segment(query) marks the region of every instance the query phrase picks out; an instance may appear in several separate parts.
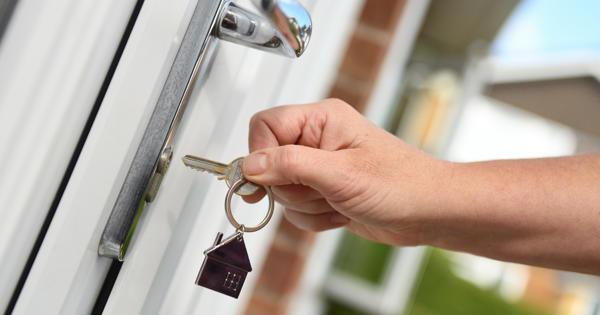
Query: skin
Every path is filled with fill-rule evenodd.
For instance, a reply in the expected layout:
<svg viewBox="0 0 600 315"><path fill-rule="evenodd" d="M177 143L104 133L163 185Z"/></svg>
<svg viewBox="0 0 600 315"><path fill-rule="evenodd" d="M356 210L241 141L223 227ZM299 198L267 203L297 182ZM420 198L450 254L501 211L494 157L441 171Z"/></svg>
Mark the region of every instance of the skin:
<svg viewBox="0 0 600 315"><path fill-rule="evenodd" d="M556 158L494 161L473 163L453 163L429 156L374 125L343 101L329 99L313 104L277 107L255 114L250 123L249 145L251 154L244 160L243 171L246 178L255 183L271 186L276 200L285 207L285 217L300 228L315 231L321 231L345 226L348 230L370 240L400 246L429 245L454 250L464 251L497 259L553 268L600 275L600 154ZM264 191L244 198L249 202L256 202L264 196Z"/></svg>

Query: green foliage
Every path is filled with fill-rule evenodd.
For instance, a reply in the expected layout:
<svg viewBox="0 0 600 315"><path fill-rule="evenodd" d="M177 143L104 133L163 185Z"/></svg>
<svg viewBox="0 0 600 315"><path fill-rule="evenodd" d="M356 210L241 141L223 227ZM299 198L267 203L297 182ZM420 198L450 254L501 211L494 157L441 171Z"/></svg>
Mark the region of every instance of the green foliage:
<svg viewBox="0 0 600 315"><path fill-rule="evenodd" d="M483 289L453 274L450 261L442 250L432 249L425 267L422 278L416 289L413 304L408 314L413 315L439 315L446 314L477 315L481 314L492 315L542 315L549 314L520 303L511 303L507 301L491 289Z"/></svg>
<svg viewBox="0 0 600 315"><path fill-rule="evenodd" d="M455 275L452 271L452 262L446 255L444 251L437 249L431 249L425 263L422 276L415 289L412 302L408 309L406 315L548 315L552 313L537 309L523 303L512 303L503 299L494 289L483 289ZM392 247L368 241L347 232L341 242L334 264L334 268L374 284L379 282L391 254ZM336 301L328 300L325 314L330 315L368 315Z"/></svg>

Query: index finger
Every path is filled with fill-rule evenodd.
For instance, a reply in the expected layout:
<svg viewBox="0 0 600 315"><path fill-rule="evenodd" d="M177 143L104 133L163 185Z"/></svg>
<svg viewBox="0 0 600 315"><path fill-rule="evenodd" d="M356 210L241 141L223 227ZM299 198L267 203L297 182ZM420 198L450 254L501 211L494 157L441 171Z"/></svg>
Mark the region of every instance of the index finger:
<svg viewBox="0 0 600 315"><path fill-rule="evenodd" d="M316 103L300 105L291 105L281 106L259 112L253 116L250 122L249 143L250 152L272 147L295 144L328 150L336 150L350 145L356 134L355 123L359 123L355 117L362 117L352 108L342 101L334 99L328 99Z"/></svg>
<svg viewBox="0 0 600 315"><path fill-rule="evenodd" d="M303 110L297 106L291 105L285 105L262 111L254 115L250 121L249 142L249 146L250 152L266 148L274 147L289 144L293 144L297 142L302 132L302 126L305 120Z"/></svg>

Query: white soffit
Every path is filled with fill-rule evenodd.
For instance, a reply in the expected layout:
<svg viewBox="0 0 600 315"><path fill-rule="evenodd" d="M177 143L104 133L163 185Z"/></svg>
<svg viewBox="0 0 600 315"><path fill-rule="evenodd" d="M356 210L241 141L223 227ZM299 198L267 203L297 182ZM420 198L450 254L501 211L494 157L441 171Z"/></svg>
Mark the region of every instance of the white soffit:
<svg viewBox="0 0 600 315"><path fill-rule="evenodd" d="M600 53L592 52L576 52L572 53L553 54L506 58L508 57L490 57L481 62L481 69L487 84L496 84L520 82L548 80L588 76L594 77L600 81Z"/></svg>

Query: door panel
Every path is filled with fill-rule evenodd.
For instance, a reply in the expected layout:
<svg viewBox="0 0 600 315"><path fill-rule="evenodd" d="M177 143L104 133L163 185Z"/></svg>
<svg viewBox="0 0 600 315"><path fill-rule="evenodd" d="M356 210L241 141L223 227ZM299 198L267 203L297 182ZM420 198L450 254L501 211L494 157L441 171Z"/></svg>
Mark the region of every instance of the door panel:
<svg viewBox="0 0 600 315"><path fill-rule="evenodd" d="M122 57L61 201L15 308L15 314L75 314L88 313L94 303L111 261L97 256L98 241L126 172L125 165L131 160L170 67L178 46L174 39L183 34L194 1L145 1Z"/></svg>
<svg viewBox="0 0 600 315"><path fill-rule="evenodd" d="M298 60L289 60L225 43L220 43L215 62L206 82L191 100L178 147L175 151L173 163L163 183L160 194L140 222L134 245L122 267L105 310L107 314L116 314L124 310L131 313L200 314L208 312L219 314L234 314L243 312L277 224L271 224L257 233L246 233L246 241L254 270L248 277L238 301L195 286L194 280L203 259L203 251L210 246L217 231L234 232L224 215L223 202L227 186L208 175L195 173L184 167L179 158L186 154L195 154L224 161L247 154L247 141L248 123L253 113L276 104L313 101L323 97L330 85L340 55L345 49L345 30L353 26L351 17L360 2L347 3L351 9L335 11L335 3L323 1L306 4L314 20L325 25L327 20L332 18L343 26L332 31L316 30L307 54ZM237 201L233 208L251 214L246 220L258 219L264 214L265 205L249 206Z"/></svg>
<svg viewBox="0 0 600 315"><path fill-rule="evenodd" d="M161 192L140 221L134 245L123 266L105 310L109 314L117 314L125 309L129 313L139 313L145 303L149 303L147 310L157 310L168 292L176 292L177 304L165 306L169 313L186 313L192 303L180 303L185 291L179 290L180 286L192 288L189 302L196 301L206 290L195 288L194 281L203 257L203 249L209 247L218 231L234 232L224 216L223 201L227 190L224 182L218 181L210 175L196 172L184 167L180 160L183 155L190 153L224 161L247 154L247 125L252 114L266 107L279 79L290 61L285 59L225 43L221 43L212 70L205 84L191 101L185 124L181 130L181 137L174 153L174 160L169 171L163 181ZM260 257L265 243L262 239L270 234L262 229L259 233L246 233L247 247L253 258ZM257 216L261 216L264 210L258 205L249 209ZM150 299L147 294L153 287L157 288ZM236 300L223 299L223 303L230 304ZM234 207L241 205L238 199L234 199ZM215 300L222 297L212 296Z"/></svg>
<svg viewBox="0 0 600 315"><path fill-rule="evenodd" d="M23 271L27 272L26 263L30 254L34 256L36 240L48 214L51 218L55 197L60 194L61 183L93 107L100 92L136 2L135 0L85 1L78 0L46 1L20 0L3 36L0 48L0 153L0 218L0 284L0 310L4 310L15 289Z"/></svg>
<svg viewBox="0 0 600 315"><path fill-rule="evenodd" d="M225 42L219 42L206 82L194 89L180 128L172 162L155 200L147 206L140 218L125 259L104 310L105 314L165 313L169 314L234 313L243 311L276 226L274 222L262 230L245 236L254 271L249 276L239 300L232 299L195 286L194 281L203 259L203 252L212 242L217 231L233 232L224 214L223 201L227 189L225 184L209 175L186 169L180 161L184 154L194 154L225 162L247 154L248 121L255 112L282 103L299 103L320 99L328 91L353 23L350 15L357 10L339 10L337 3L325 0L301 1L320 25L306 54L300 60L293 60ZM123 56L38 256L17 305L16 314L42 313L53 314L77 314L90 311L112 260L97 256L98 242L138 144L157 100L197 0L180 0L174 1L146 0L131 35ZM266 209L266 204L246 205L236 197L233 204L235 216L243 223L261 219ZM361 0L348 1L348 7L360 6ZM238 0L239 6L252 7L248 0ZM52 293L48 294L48 283L52 283ZM278 221L279 210L273 220Z"/></svg>

